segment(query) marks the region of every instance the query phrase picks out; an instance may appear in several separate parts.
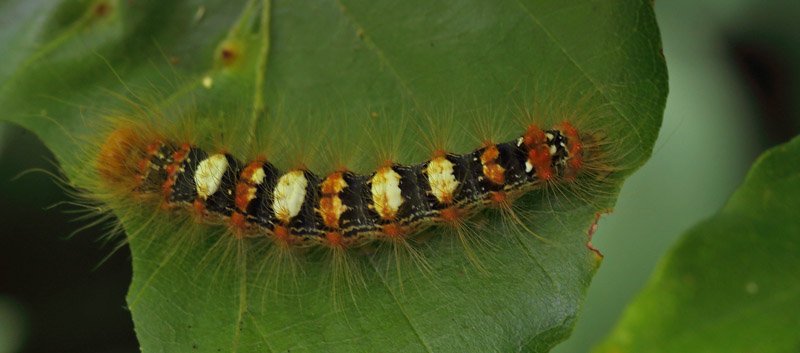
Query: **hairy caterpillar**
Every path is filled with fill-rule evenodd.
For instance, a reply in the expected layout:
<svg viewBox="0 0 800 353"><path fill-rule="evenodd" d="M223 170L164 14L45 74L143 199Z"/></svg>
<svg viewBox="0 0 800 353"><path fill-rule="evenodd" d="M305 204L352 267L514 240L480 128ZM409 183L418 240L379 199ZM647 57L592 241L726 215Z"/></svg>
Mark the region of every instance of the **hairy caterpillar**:
<svg viewBox="0 0 800 353"><path fill-rule="evenodd" d="M319 176L304 168L281 172L264 157L244 163L224 151L210 153L188 142L171 141L162 136L147 136L129 127L118 128L107 137L96 161L97 171L110 189L130 190L132 198L158 200L164 209L190 209L200 222L227 225L236 237L245 238L264 236L284 247L323 246L337 248L357 247L375 241L384 241L411 236L432 225L460 224L460 220L487 206L505 207L521 194L549 183L572 181L582 170L585 153L596 153L570 122L563 122L549 131L530 124L523 135L511 141L495 144L488 142L470 153L458 154L441 151L425 162L406 166L389 161L371 174L357 174L343 167L325 176Z"/></svg>

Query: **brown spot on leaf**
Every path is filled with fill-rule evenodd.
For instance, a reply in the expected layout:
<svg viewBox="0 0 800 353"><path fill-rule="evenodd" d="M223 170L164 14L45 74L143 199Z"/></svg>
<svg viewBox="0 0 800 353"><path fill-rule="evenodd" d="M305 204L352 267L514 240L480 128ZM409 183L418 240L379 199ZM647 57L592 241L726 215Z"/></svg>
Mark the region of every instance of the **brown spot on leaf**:
<svg viewBox="0 0 800 353"><path fill-rule="evenodd" d="M99 2L95 4L93 10L92 10L95 15L99 17L103 17L107 15L111 10L111 7L107 2L103 1L104 2Z"/></svg>

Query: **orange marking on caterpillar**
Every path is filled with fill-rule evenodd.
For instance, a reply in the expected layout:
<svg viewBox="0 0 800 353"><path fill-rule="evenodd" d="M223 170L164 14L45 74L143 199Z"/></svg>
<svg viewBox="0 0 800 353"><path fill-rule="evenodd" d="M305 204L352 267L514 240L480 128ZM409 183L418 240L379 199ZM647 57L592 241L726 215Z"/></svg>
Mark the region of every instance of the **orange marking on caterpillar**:
<svg viewBox="0 0 800 353"><path fill-rule="evenodd" d="M545 132L534 125L530 125L524 137L524 141L529 149L528 154L528 160L535 170L537 175L544 180L549 180L553 175L551 164L551 155L549 147L547 144L547 138Z"/></svg>
<svg viewBox="0 0 800 353"><path fill-rule="evenodd" d="M525 145L529 147L537 144L546 143L546 137L543 130L542 130L535 125L529 125L525 134L523 138Z"/></svg>
<svg viewBox="0 0 800 353"><path fill-rule="evenodd" d="M323 197L320 201L320 212L323 216L323 220L326 226L332 228L339 228L338 221L338 217L332 210L334 207L334 203L331 197Z"/></svg>
<svg viewBox="0 0 800 353"><path fill-rule="evenodd" d="M172 188L174 184L174 180L172 178L171 180L172 173L170 173L170 179L163 183L161 189L161 194L166 197L169 197L172 191Z"/></svg>
<svg viewBox="0 0 800 353"><path fill-rule="evenodd" d="M247 207L254 198L257 190L256 185L257 185L253 178L262 167L263 161L260 156L256 161L252 162L245 167L240 174L240 182L235 185L235 206L243 212L246 212Z"/></svg>
<svg viewBox="0 0 800 353"><path fill-rule="evenodd" d="M157 139L152 142L154 143L149 144L146 151L149 156L151 156L155 154L160 146L161 142L161 140Z"/></svg>
<svg viewBox="0 0 800 353"><path fill-rule="evenodd" d="M452 225L457 225L461 224L461 220L467 217L467 212L462 209L455 207L447 207L449 208L442 209L440 213L440 219L447 224Z"/></svg>
<svg viewBox="0 0 800 353"><path fill-rule="evenodd" d="M504 175L505 169L498 164L497 163L497 159L499 156L499 151L495 145L491 145L482 153L481 158L481 162L483 166L483 172L487 179L496 184L503 184L504 180Z"/></svg>
<svg viewBox="0 0 800 353"><path fill-rule="evenodd" d="M167 174L167 178L165 182L161 185L161 194L166 197L169 197L172 191L177 173L178 169L178 164L172 164L167 166L166 170Z"/></svg>
<svg viewBox="0 0 800 353"><path fill-rule="evenodd" d="M569 180L573 180L577 174L578 170L582 167L582 159L583 146L576 128L568 122L564 122L560 125L562 130L566 136L568 141L568 150L570 158L568 162L568 169L565 177Z"/></svg>
<svg viewBox="0 0 800 353"><path fill-rule="evenodd" d="M246 212L247 207L252 199L255 197L256 188L251 186L248 183L242 182L236 184L235 197L235 204L237 208L243 212Z"/></svg>
<svg viewBox="0 0 800 353"><path fill-rule="evenodd" d="M399 238L407 233L407 229L395 223L392 223L381 226L382 233L392 238Z"/></svg>
<svg viewBox="0 0 800 353"><path fill-rule="evenodd" d="M253 176L257 170L261 168L263 162L257 161L251 163L246 167L244 169L241 173L241 179L245 180L250 181Z"/></svg>
<svg viewBox="0 0 800 353"><path fill-rule="evenodd" d="M490 195L490 200L493 204L498 205L500 205L504 203L508 198L506 193L501 191L497 191L499 192L491 192Z"/></svg>
<svg viewBox="0 0 800 353"><path fill-rule="evenodd" d="M196 199L193 203L193 207L195 211L199 216L198 221L200 221L199 218L201 218L206 215L206 208L205 203L204 201L200 199Z"/></svg>
<svg viewBox="0 0 800 353"><path fill-rule="evenodd" d="M320 207L318 211L322 216L324 222L327 227L336 229L340 227L339 222L341 215L346 209L338 195L347 185L343 178L342 172L334 172L326 177L320 185L320 189L322 196L319 202Z"/></svg>
<svg viewBox="0 0 800 353"><path fill-rule="evenodd" d="M280 225L275 225L274 228L273 233L276 239L276 242L285 247L291 246L293 242L292 237L288 228Z"/></svg>
<svg viewBox="0 0 800 353"><path fill-rule="evenodd" d="M172 192L172 187L174 186L176 177L180 167L180 165L191 147L191 145L187 143L183 143L180 150L173 153L173 157L174 163L167 166L166 171L168 176L166 181L162 184L161 188L161 192L164 197L169 198Z"/></svg>
<svg viewBox="0 0 800 353"><path fill-rule="evenodd" d="M342 173L336 172L327 176L322 183L321 187L321 191L323 195L329 195L338 194L346 185L343 180Z"/></svg>
<svg viewBox="0 0 800 353"><path fill-rule="evenodd" d="M333 247L346 247L347 243L346 239L343 237L341 233L337 232L327 232L325 235L325 239L328 244Z"/></svg>
<svg viewBox="0 0 800 353"><path fill-rule="evenodd" d="M182 162L185 157L191 148L191 145L188 143L183 143L180 150L173 153L173 160L177 162Z"/></svg>
<svg viewBox="0 0 800 353"><path fill-rule="evenodd" d="M244 238L244 234L249 228L249 224L246 220L245 216L239 212L233 212L231 216L231 222L234 226L234 234L236 238L240 239Z"/></svg>

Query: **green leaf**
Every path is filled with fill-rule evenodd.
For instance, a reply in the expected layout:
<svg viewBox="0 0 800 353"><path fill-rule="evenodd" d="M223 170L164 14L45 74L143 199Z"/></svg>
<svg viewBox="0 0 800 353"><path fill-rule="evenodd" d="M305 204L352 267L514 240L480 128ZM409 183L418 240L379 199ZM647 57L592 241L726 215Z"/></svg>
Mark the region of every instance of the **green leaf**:
<svg viewBox="0 0 800 353"><path fill-rule="evenodd" d="M587 287L601 259L585 245L596 213L612 208L623 179L647 160L661 123L666 93L666 70L650 1L461 1L448 3L339 0L311 2L164 2L158 1L38 2L7 1L0 12L11 21L0 73L0 102L6 118L35 132L55 154L65 172L79 187L88 166L79 156L81 142L73 137L97 134L102 112L121 112L119 95L168 112L186 112L203 117L196 130L208 134L221 131L229 141L247 141L249 130L265 131L299 145L319 143L316 152L342 147L359 171L368 172L371 140L400 145L399 162L415 164L429 157L413 127L426 127L427 116L446 129L459 132L449 147L461 153L475 149L477 141L461 133L477 122L505 140L521 135L518 106L530 107L533 98L591 113L586 123L599 128L615 148L608 161L618 166L603 188L588 194L549 195L535 191L517 203L529 215L525 224L545 240L526 234L515 238L497 215L479 217L481 236L493 245L476 248L484 272L477 268L459 245L438 228L425 233L430 240L418 249L431 266L429 272L412 265L395 265L386 254L359 257L365 288L331 289L329 262L311 255L296 277L279 276L290 288L267 286L263 253L233 239L218 228L205 227L189 240L176 238L174 217L144 218L129 209L115 209L129 235L135 273L128 297L142 351L536 351L546 351L570 335ZM307 161L312 170L324 173L325 158ZM226 63L222 49L234 50L235 61Z"/></svg>
<svg viewBox="0 0 800 353"><path fill-rule="evenodd" d="M797 254L800 248L800 137L772 149L763 154L753 166L743 184L738 188L718 214L690 229L664 259L647 286L631 304L609 337L593 351L602 352L795 352L800 345L798 330L800 324L800 284L795 273L800 266Z"/></svg>

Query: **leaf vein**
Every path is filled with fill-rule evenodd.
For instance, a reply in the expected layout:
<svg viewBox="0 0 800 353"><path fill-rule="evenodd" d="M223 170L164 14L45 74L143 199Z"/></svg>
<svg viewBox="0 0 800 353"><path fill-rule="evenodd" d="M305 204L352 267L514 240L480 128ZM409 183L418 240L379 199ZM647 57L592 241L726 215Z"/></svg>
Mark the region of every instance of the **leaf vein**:
<svg viewBox="0 0 800 353"><path fill-rule="evenodd" d="M408 323L415 335L425 348L428 353L434 352L424 339L414 324L409 315L402 304L399 300L394 292L387 282L386 279L376 265L372 261L371 263L373 268L376 272L381 281L381 282L397 305L406 321Z"/></svg>
<svg viewBox="0 0 800 353"><path fill-rule="evenodd" d="M414 95L413 92L408 85L399 74L392 63L388 59L384 53L365 31L365 29L358 23L350 12L343 10L345 17L356 29L362 31L363 35L363 41L368 45L366 46L376 54L381 64L386 66L402 87L406 94L413 99ZM346 9L346 7L341 0L336 0L341 9Z"/></svg>

